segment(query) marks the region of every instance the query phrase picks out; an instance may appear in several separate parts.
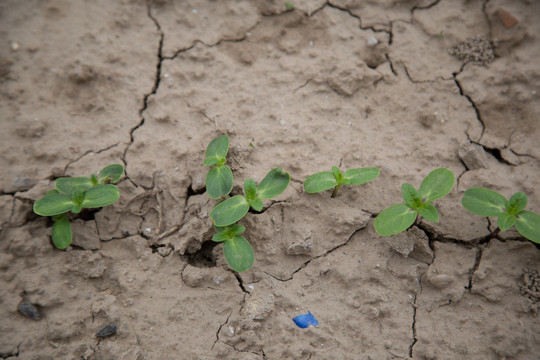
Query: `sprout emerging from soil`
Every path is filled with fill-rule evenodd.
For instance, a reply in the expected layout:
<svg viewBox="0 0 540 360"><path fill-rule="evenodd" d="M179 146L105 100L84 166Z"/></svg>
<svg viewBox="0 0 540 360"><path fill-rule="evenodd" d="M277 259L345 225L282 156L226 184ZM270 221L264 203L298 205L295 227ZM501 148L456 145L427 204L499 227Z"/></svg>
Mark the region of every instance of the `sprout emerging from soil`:
<svg viewBox="0 0 540 360"><path fill-rule="evenodd" d="M540 215L528 210L524 210L528 202L526 194L522 192L517 192L508 200L502 195L497 192L487 188L479 187L474 187L465 191L464 197L462 199L462 204L465 209L475 214L488 217L497 217L497 223L498 227L490 234L489 238L493 238L497 236L499 232L508 230L515 225L517 231L526 238L536 243L540 243Z"/></svg>
<svg viewBox="0 0 540 360"><path fill-rule="evenodd" d="M254 260L254 253L252 248L248 241L241 234L245 231L246 227L236 224L225 227L215 227L217 233L213 236L212 240L216 242L223 242L223 249L224 255L230 267L237 272L242 272L248 270L252 267Z"/></svg>
<svg viewBox="0 0 540 360"><path fill-rule="evenodd" d="M113 164L102 169L97 176L93 173L90 177L58 178L55 182L55 189L50 191L43 197L34 203L33 209L36 214L43 216L51 216L54 222L52 233L52 239L54 246L60 249L65 249L71 244L72 240L71 224L67 216L68 211L76 214L80 213L83 208L100 208L111 204L117 201L119 197L119 189L114 184L120 180L124 173L124 167L119 164Z"/></svg>
<svg viewBox="0 0 540 360"><path fill-rule="evenodd" d="M209 196L214 199L218 199L229 194L233 187L233 175L229 166L225 164L229 146L229 137L226 135L221 135L210 142L206 151L206 157L204 161L204 166L212 166L208 172L206 178L206 188Z"/></svg>
<svg viewBox="0 0 540 360"><path fill-rule="evenodd" d="M307 193L318 193L333 188L332 198L336 197L340 189L344 185L359 185L364 184L375 179L379 176L380 170L377 168L360 168L345 170L347 171L343 175L339 168L334 166L331 171L325 171L311 175L304 181L304 188Z"/></svg>
<svg viewBox="0 0 540 360"><path fill-rule="evenodd" d="M411 185L405 182L402 186L402 192L405 203L394 205L382 211L376 218L374 222L374 226L377 233L382 236L389 236L397 234L409 228L414 222L418 223L420 216L430 221L435 222L439 222L439 215L437 209L431 202L445 196L452 190L455 180L454 174L448 169L444 168L440 168L429 173L423 181L418 191Z"/></svg>
<svg viewBox="0 0 540 360"><path fill-rule="evenodd" d="M250 208L260 212L263 208L263 199L270 199L279 196L287 187L290 181L290 175L279 168L270 170L258 186L253 179L246 179L244 183L244 189L245 195L238 195L227 199L216 205L210 213L210 217L214 223L217 233L213 236L212 240L216 242L223 242L223 247L224 255L230 267L237 272L242 272L248 270L252 267L254 259L253 249L249 243L241 234L245 231L245 227L235 224L246 215Z"/></svg>
<svg viewBox="0 0 540 360"><path fill-rule="evenodd" d="M246 179L244 183L244 191L245 195L237 195L225 200L214 207L209 216L217 227L223 227L231 225L242 219L246 214L250 207L257 211L261 211L263 207L263 199L270 199L279 196L287 187L290 181L290 175L279 168L270 170L258 186L253 179Z"/></svg>

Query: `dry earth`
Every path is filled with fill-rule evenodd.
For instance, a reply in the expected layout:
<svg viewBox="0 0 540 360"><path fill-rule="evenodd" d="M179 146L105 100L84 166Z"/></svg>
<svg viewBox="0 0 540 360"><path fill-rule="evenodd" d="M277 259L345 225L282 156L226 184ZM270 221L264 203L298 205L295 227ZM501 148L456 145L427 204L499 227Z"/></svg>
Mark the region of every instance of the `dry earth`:
<svg viewBox="0 0 540 360"><path fill-rule="evenodd" d="M511 230L498 239L485 240L494 221L467 213L459 204L463 193L470 186L487 186L508 196L520 190L529 194L529 209L540 212L540 100L540 1L296 0L292 11L281 1L166 1L3 0L0 4L0 189L0 359L50 359L538 359L540 352L540 324L538 317L540 250ZM208 215L215 202L205 195L203 157L207 142L223 132L231 137L229 159L238 185L251 176L258 182L270 168L282 167L292 175L291 187L275 201L266 201L263 213L250 213L242 222L257 257L253 269L238 276L227 268L220 246L210 241L213 231ZM32 213L32 203L47 191L56 177L89 175L112 162L127 166L119 203L74 221L75 244L66 251L55 250L50 243L51 222ZM457 184L449 196L437 202L442 219L438 224L423 223L402 235L383 240L373 230L372 220L382 209L401 200L400 186L403 181L418 186L425 175L437 167L448 167L456 174ZM302 191L302 181L311 174L335 165L345 168L372 166L381 168L381 177L366 185L343 189L335 200L328 193L309 195ZM319 327L300 330L290 319L309 310L319 319ZM35 305L42 317L37 322L16 311L22 301ZM99 340L95 334L109 323L117 325L117 334Z"/></svg>

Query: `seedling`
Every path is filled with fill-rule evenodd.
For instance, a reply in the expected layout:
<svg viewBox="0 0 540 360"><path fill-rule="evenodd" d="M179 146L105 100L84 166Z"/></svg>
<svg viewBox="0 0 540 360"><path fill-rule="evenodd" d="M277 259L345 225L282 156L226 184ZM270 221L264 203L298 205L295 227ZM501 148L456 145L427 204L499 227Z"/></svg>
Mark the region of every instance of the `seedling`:
<svg viewBox="0 0 540 360"><path fill-rule="evenodd" d="M462 199L462 204L465 209L475 214L487 217L497 217L497 223L498 227L490 234L490 238L496 237L499 232L508 230L515 225L517 231L526 238L536 243L540 243L540 215L528 210L524 210L528 202L526 194L522 192L516 192L508 201L504 196L497 192L487 188L479 187L474 187L465 191L464 197Z"/></svg>
<svg viewBox="0 0 540 360"><path fill-rule="evenodd" d="M439 222L439 215L437 209L431 202L448 194L453 188L455 179L453 173L448 169L444 168L440 168L429 173L423 181L418 191L411 185L405 182L402 186L402 192L405 203L394 205L382 211L376 218L374 222L374 226L377 233L382 236L389 236L397 234L407 229L414 223L419 221L420 216L430 221L435 222Z"/></svg>
<svg viewBox="0 0 540 360"><path fill-rule="evenodd" d="M307 193L315 193L324 191L329 189L334 188L331 198L335 198L340 189L344 185L359 185L364 184L375 179L379 176L380 170L377 168L359 168L346 170L345 174L341 173L340 169L336 167L332 167L332 171L325 171L311 175L304 181L304 188Z"/></svg>
<svg viewBox="0 0 540 360"><path fill-rule="evenodd" d="M226 259L230 267L237 272L242 272L248 270L252 267L254 260L254 253L251 246L244 236L240 235L245 231L245 227L240 225L236 224L224 227L215 227L217 233L213 236L212 240L216 242L223 242L223 251Z"/></svg>
<svg viewBox="0 0 540 360"><path fill-rule="evenodd" d="M93 174L88 178L83 177L65 178L60 178L55 181L55 189L50 191L43 197L34 203L33 209L36 214L43 216L51 216L54 222L52 230L52 239L54 246L60 249L64 249L70 245L72 241L72 235L70 222L66 214L70 212L77 214L84 208L97 208L109 205L118 200L119 196L119 189L110 183L115 183L120 180L124 173L124 167L118 164L114 164L106 167L99 172L97 176Z"/></svg>
<svg viewBox="0 0 540 360"><path fill-rule="evenodd" d="M204 161L204 166L212 166L208 172L206 178L206 189L209 196L214 199L218 199L222 196L228 195L232 189L233 185L233 175L229 166L225 164L229 146L229 137L226 135L221 135L210 142L206 151L206 157Z"/></svg>
<svg viewBox="0 0 540 360"><path fill-rule="evenodd" d="M246 214L250 207L257 211L261 211L263 207L263 199L270 199L279 196L287 187L290 181L290 175L279 168L275 168L268 172L258 186L253 179L246 179L244 183L244 191L245 195L237 195L223 201L215 206L210 213L210 217L216 227L223 227L231 225L242 219Z"/></svg>

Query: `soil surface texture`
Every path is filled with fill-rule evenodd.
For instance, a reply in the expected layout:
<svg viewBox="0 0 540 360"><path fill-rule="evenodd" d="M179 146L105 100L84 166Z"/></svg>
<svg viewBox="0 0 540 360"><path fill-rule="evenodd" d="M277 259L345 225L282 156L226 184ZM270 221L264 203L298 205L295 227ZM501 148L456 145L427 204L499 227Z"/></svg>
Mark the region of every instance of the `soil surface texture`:
<svg viewBox="0 0 540 360"><path fill-rule="evenodd" d="M511 229L489 240L497 220L470 214L460 204L465 190L474 186L490 187L508 197L521 190L529 196L527 209L540 213L540 0L300 0L287 2L267 0L91 0L4 0L0 2L0 246L0 359L161 359L236 359L240 360L285 359L419 359L538 360L540 352L540 249ZM241 222L256 255L253 269L239 274L231 271L224 258L221 244L210 241L215 231L208 215L217 202L206 195L204 156L208 142L222 133L231 137L228 161L236 180L232 195L241 194L245 178L259 182L271 168L282 167L292 178L288 189L276 199L265 200L263 212L249 212ZM125 165L127 175L118 183L121 199L111 206L82 214L72 221L74 242L66 251L55 249L50 240L52 220L33 214L32 204L54 186L54 179L65 176L87 176L114 162ZM401 234L384 239L373 230L373 218L388 206L402 202L401 183L408 182L417 188L428 173L438 167L450 168L457 178L452 193L437 201L440 223L422 222ZM343 187L335 199L330 191L308 195L301 186L308 175L332 168L379 167L381 176L366 185ZM292 319L309 311L320 321L318 327L298 328Z"/></svg>

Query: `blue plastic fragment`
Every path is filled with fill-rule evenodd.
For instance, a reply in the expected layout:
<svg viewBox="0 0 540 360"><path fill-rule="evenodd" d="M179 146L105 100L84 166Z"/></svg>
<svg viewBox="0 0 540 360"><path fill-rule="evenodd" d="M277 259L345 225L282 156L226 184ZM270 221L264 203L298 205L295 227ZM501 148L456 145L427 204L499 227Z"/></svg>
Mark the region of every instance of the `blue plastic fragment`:
<svg viewBox="0 0 540 360"><path fill-rule="evenodd" d="M308 313L307 314L299 315L293 318L293 320L298 327L303 328L307 328L310 326L318 326L319 324L318 320L308 311Z"/></svg>

